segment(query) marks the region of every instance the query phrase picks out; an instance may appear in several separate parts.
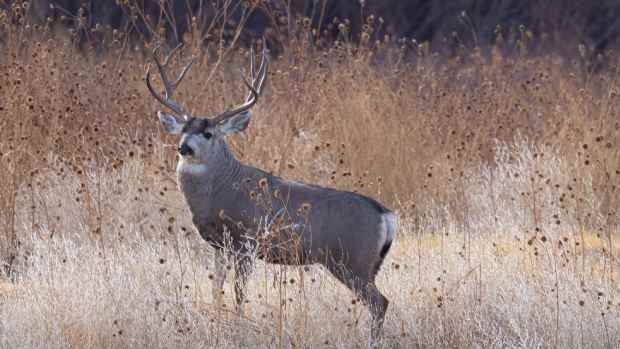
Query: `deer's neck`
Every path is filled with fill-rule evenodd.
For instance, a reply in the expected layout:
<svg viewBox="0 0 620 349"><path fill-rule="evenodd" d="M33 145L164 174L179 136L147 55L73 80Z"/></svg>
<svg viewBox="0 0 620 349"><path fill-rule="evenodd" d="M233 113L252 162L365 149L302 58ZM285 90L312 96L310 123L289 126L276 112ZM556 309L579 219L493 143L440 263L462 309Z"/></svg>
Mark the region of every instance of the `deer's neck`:
<svg viewBox="0 0 620 349"><path fill-rule="evenodd" d="M224 142L220 149L209 158L207 163L195 163L184 160L180 160L177 166L177 174L179 186L191 206L193 201L201 201L205 199L205 196L211 196L215 194L238 179L243 165L236 159Z"/></svg>

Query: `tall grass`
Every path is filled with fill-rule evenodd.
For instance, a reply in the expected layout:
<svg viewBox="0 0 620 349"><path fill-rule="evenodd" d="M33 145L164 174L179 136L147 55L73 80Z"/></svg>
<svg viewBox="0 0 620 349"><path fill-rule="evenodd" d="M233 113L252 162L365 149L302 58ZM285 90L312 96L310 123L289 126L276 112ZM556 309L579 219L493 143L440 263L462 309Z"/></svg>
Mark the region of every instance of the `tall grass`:
<svg viewBox="0 0 620 349"><path fill-rule="evenodd" d="M397 209L402 219L397 240L377 282L392 302L385 323L384 347L538 347L613 348L620 345L620 323L618 223L620 164L619 77L614 69L593 76L580 58L536 57L505 57L496 50L487 60L474 51L449 58L433 55L424 44L402 48L385 41L355 47L343 43L319 51L300 34L270 67L267 87L246 133L229 139L239 159L282 176L369 194ZM156 121L157 104L148 93L143 80L148 57L121 33L109 33L110 49L98 53L77 49L72 41L52 34L51 28L14 23L5 12L0 18L3 41L0 61L0 259L5 277L0 282L0 342L3 347L367 347L370 325L367 312L343 287L318 268L289 268L260 264L248 286L249 302L242 317L232 310L231 285L227 283L224 306L218 306L211 297L211 251L195 232L174 175L176 139L162 133ZM247 52L188 44L180 57L197 56L197 62L179 91L179 98L194 114L209 115L239 101L245 92L236 70L247 63Z"/></svg>

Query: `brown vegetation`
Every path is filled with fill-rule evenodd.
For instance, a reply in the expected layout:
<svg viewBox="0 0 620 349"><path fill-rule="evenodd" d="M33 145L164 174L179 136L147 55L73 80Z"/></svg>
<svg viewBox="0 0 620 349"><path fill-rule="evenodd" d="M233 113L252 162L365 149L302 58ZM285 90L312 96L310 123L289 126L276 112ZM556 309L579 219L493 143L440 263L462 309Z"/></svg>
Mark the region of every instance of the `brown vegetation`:
<svg viewBox="0 0 620 349"><path fill-rule="evenodd" d="M499 48L486 60L475 51L447 58L432 54L424 44L410 48L416 59L404 60L402 50L385 41L356 47L341 44L319 52L302 39L295 39L271 66L266 89L246 134L229 139L242 160L285 177L362 192L378 198L401 213L401 228L394 249L380 274L379 286L393 301L386 321L384 347L617 347L620 343L619 253L618 239L620 168L620 79L615 69L592 75L584 58L528 57L525 42L520 56L503 56ZM226 307L211 305L209 251L194 231L175 181L175 139L160 132L154 111L159 107L149 96L143 80L148 59L120 33L109 33L110 49L98 56L48 32L48 28L11 23L5 12L0 13L0 30L3 40L0 62L0 256L7 281L0 281L0 347L203 347L207 346L366 347L369 332L367 311L323 271L261 265L249 286L249 311L241 318ZM237 70L246 60L246 52L194 45L190 36L182 54L199 58L178 94L193 114L212 114L243 98Z"/></svg>

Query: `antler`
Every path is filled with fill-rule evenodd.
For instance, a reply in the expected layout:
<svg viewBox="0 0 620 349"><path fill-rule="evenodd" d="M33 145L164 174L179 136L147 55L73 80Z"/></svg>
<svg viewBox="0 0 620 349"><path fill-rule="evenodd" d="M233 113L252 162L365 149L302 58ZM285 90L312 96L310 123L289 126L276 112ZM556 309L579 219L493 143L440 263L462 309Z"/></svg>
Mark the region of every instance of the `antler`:
<svg viewBox="0 0 620 349"><path fill-rule="evenodd" d="M264 80L265 82L268 63L265 44L263 41L263 47L260 66L257 73L255 65L255 55L253 47L251 48L250 55L250 73L252 81L250 84L242 75L243 82L250 90L243 104L223 112L217 115L212 119L215 124L219 123L230 117L248 110L256 103L262 91Z"/></svg>
<svg viewBox="0 0 620 349"><path fill-rule="evenodd" d="M192 65L194 61L193 58L183 69L174 83L169 81L165 70L172 56L182 45L181 43L171 51L165 58L162 64L157 57L159 46L153 50L153 59L158 68L165 90L165 94L163 97L155 91L151 84L150 73L150 64L148 66L145 79L148 88L151 93L159 102L172 110L177 114L187 120L190 115L178 105L179 104L172 99L176 88L178 87L185 75Z"/></svg>

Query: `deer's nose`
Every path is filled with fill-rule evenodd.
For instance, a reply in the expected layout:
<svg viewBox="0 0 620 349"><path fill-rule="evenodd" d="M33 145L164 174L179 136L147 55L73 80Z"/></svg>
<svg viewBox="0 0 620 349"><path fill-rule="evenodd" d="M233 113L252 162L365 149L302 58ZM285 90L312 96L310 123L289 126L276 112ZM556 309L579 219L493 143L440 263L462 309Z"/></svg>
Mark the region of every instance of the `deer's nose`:
<svg viewBox="0 0 620 349"><path fill-rule="evenodd" d="M190 155L194 154L193 153L192 149L186 144L184 143L178 146L178 153L183 156Z"/></svg>

